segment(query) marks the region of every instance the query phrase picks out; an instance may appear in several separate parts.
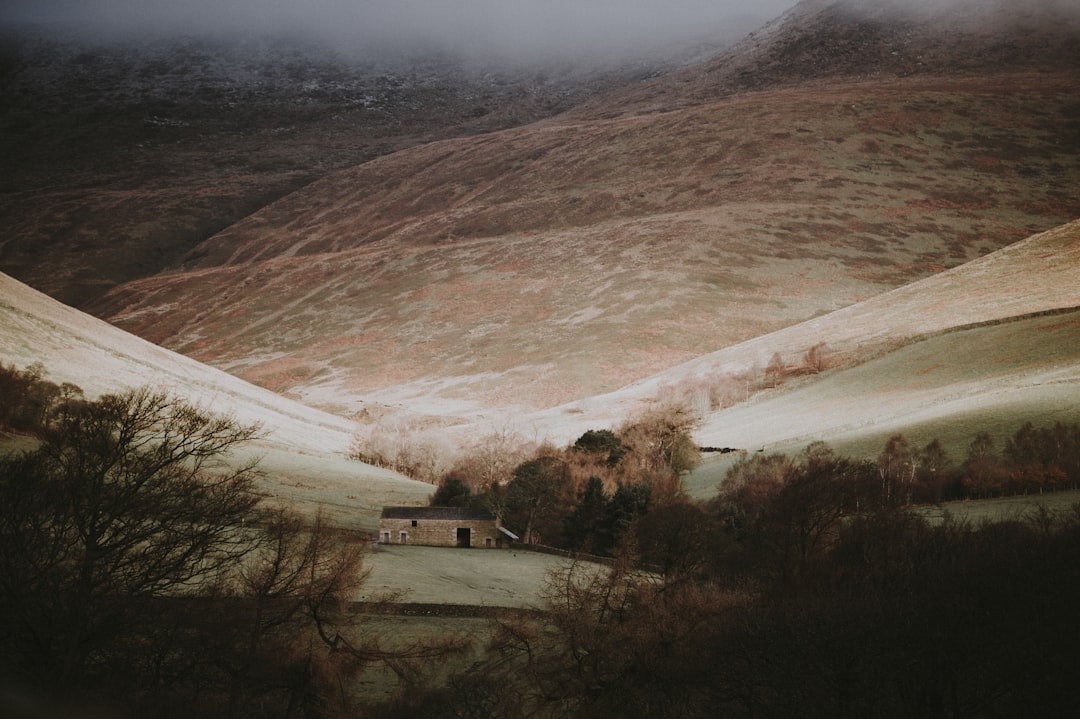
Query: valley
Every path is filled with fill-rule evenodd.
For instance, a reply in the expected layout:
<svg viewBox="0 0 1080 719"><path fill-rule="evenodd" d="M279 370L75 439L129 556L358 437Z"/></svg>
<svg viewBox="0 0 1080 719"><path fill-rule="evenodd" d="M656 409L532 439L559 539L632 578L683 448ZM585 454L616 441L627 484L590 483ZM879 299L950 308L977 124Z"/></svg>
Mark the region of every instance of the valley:
<svg viewBox="0 0 1080 719"><path fill-rule="evenodd" d="M0 678L51 705L165 716L738 716L1072 716L1070 659L1075 647L1080 460L1080 15L1066 2L803 0L771 21L742 19L711 41L587 62L571 56L534 64L403 48L391 52L239 33L106 42L24 26L0 28L0 476L0 615ZM434 503L495 513L520 538L503 552L378 543L381 509ZM251 440L185 464L152 445L190 430L188 405L253 431ZM130 435L108 410L140 386L169 393L174 409ZM238 490L215 528L214 491L234 480ZM206 547L183 543L212 527Z"/></svg>

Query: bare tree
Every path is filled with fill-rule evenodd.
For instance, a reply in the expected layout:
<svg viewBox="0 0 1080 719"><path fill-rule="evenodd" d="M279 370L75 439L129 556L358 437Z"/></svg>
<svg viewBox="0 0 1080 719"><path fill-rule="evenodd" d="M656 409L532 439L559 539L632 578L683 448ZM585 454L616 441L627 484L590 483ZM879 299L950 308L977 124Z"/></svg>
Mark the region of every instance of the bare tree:
<svg viewBox="0 0 1080 719"><path fill-rule="evenodd" d="M910 503L912 490L917 469L917 458L907 439L900 433L889 438L878 460L882 500L885 505L893 502Z"/></svg>
<svg viewBox="0 0 1080 719"><path fill-rule="evenodd" d="M648 410L620 427L618 434L638 462L639 468L653 486L654 498L663 500L674 496L678 491L678 475L694 468L700 460L700 453L691 433L700 425L700 416L688 407L680 404L662 404Z"/></svg>
<svg viewBox="0 0 1080 719"><path fill-rule="evenodd" d="M76 690L106 667L118 646L153 619L152 599L184 594L216 579L251 547L238 529L259 501L252 489L254 463L225 464L228 451L257 435L257 428L209 413L164 393L140 390L72 406L49 427L38 449L0 460L0 613L4 616L3 641L10 653L3 658L18 673L38 680L46 678L64 690Z"/></svg>
<svg viewBox="0 0 1080 719"><path fill-rule="evenodd" d="M979 432L969 446L967 455L964 465L964 477L962 481L967 490L976 496L990 495L1000 491L1006 478L1005 473L995 450L993 437L988 432Z"/></svg>
<svg viewBox="0 0 1080 719"><path fill-rule="evenodd" d="M820 342L809 348L804 354L803 361L807 371L814 373L819 373L825 370L828 366L827 346L825 342Z"/></svg>
<svg viewBox="0 0 1080 719"><path fill-rule="evenodd" d="M795 461L781 454L761 455L741 460L729 471L719 497L722 514L735 535L760 554L760 566L784 581L791 581L803 575L818 560L834 537L846 512L853 510L860 468L844 458L838 457L821 441L809 445Z"/></svg>
<svg viewBox="0 0 1080 719"><path fill-rule="evenodd" d="M779 352L774 352L765 370L766 380L773 389L781 384L787 372L787 367L785 362Z"/></svg>
<svg viewBox="0 0 1080 719"><path fill-rule="evenodd" d="M464 453L455 468L470 486L474 494L508 483L512 477L514 470L525 458L525 441L521 436L506 428L489 433L480 438L471 449Z"/></svg>
<svg viewBox="0 0 1080 719"><path fill-rule="evenodd" d="M311 522L283 506L260 511L257 527L245 530L252 549L216 590L215 617L199 626L210 656L223 675L222 702L229 716L240 716L245 705L277 696L276 704L307 712L315 699L338 693L322 689L352 677L378 656L365 656L343 635L347 605L366 577L362 567L366 546L357 536L330 527L319 512Z"/></svg>

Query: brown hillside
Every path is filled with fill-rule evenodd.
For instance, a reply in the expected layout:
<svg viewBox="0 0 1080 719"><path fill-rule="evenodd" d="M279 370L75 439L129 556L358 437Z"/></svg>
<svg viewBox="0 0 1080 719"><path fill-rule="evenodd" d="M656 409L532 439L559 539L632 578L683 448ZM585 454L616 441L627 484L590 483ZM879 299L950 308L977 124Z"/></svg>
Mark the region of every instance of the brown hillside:
<svg viewBox="0 0 1080 719"><path fill-rule="evenodd" d="M814 317L968 261L1080 215L1080 75L1076 71L1077 23L1052 0L1012 9L1009 3L959 0L898 15L879 3L804 2L732 52L706 65L597 100L584 110L528 126L415 147L330 175L215 235L184 257L182 270L122 286L91 308L126 329L274 389L350 414L375 401L465 419L487 411L547 408L620 387L699 355ZM924 59L918 72L902 69L908 51Z"/></svg>
<svg viewBox="0 0 1080 719"><path fill-rule="evenodd" d="M125 285L92 309L126 329L270 387L340 411L358 411L364 398L467 417L489 407L545 407L608 391L709 351L821 314L943 270L1080 215L1080 131L1077 75L1043 73L968 77L913 77L903 81L846 81L746 95L678 111L606 120L554 120L496 134L424 145L327 177L220 233L187 257L184 271Z"/></svg>

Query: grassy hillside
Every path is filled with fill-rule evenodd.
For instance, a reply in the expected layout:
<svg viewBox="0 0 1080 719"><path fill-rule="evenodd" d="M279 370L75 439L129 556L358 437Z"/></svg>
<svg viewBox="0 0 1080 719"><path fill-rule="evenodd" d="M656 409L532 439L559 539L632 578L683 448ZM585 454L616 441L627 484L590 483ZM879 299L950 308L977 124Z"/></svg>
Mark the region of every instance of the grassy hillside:
<svg viewBox="0 0 1080 719"><path fill-rule="evenodd" d="M576 112L514 129L422 144L326 176L199 243L176 270L122 285L92 306L95 313L150 340L302 402L348 416L420 415L467 438L507 425L536 440L568 441L586 428L613 425L663 394L678 397L694 384L745 382L747 396L774 355L796 367L809 347L824 345L832 365L855 366L931 332L1077 305L1077 224L1019 243L1020 239L1080 215L1080 133L1072 22L1055 22L1050 1L1029 22L1001 5L986 17L952 12L914 19L852 12L850 4L814 0L714 62L637 87L644 94L607 96ZM48 351L94 379L90 385L111 386L124 371L96 328L66 350L35 325L40 340L19 348L25 364ZM939 404L950 381L971 382L970 396L988 396L989 375L958 362L955 375L934 376L895 409L914 423L922 401ZM810 409L782 422L745 415L739 444L798 441L820 423ZM284 429L287 443L342 453L351 424L321 414L312 427ZM932 52L933 63L909 73L880 51L907 37L903 52ZM165 384L198 384L177 369L156 372ZM713 418L701 435L707 444L734 444L719 435ZM763 74L756 85L729 84L749 69ZM358 526L371 522L372 507L359 508ZM952 73L945 51L965 61ZM828 429L835 434L865 426L840 424ZM877 381L851 378L859 392ZM1021 368L1011 367L1007 382L1020 382ZM1014 41L1012 62L999 50Z"/></svg>
<svg viewBox="0 0 1080 719"><path fill-rule="evenodd" d="M881 2L807 0L733 48L703 63L641 83L658 65L619 69L566 66L532 73L519 66L493 76L470 67L418 58L371 62L319 49L252 41L233 46L199 43L138 47L13 46L0 69L15 101L6 120L13 167L0 215L9 229L0 259L129 331L276 391L347 416L381 405L456 422L546 408L613 390L709 352L815 317L954 266L1080 215L1077 19L1055 0L1024 4L971 0L900 12ZM151 274L90 302L114 282ZM569 114L524 124L587 100Z"/></svg>
<svg viewBox="0 0 1080 719"><path fill-rule="evenodd" d="M954 461L962 460L972 439L978 432L989 431L1000 443L1028 420L1042 426L1059 422L1080 422L1080 309L1069 312L969 329L960 329L918 340L853 367L840 369L755 396L750 401L712 415L697 436L703 444L756 450L793 452L816 440L825 440L843 454L875 459L889 436L901 432L917 447L939 438ZM703 467L688 480L688 488L694 496L712 496L727 464Z"/></svg>

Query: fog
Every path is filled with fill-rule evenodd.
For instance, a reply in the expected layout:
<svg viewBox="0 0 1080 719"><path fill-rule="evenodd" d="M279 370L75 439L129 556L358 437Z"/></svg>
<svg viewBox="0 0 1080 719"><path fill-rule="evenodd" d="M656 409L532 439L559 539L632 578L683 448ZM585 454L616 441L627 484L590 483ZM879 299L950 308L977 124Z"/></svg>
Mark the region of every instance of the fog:
<svg viewBox="0 0 1080 719"><path fill-rule="evenodd" d="M238 31L262 34L298 34L318 39L401 47L424 45L457 50L519 54L600 53L638 51L675 42L694 43L721 36L732 26L745 27L749 21L767 21L795 4L797 0L3 0L0 4L0 20L53 24L77 28L104 38L119 35L232 33Z"/></svg>

